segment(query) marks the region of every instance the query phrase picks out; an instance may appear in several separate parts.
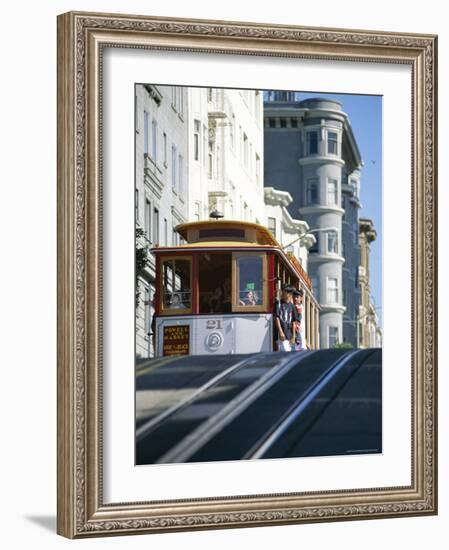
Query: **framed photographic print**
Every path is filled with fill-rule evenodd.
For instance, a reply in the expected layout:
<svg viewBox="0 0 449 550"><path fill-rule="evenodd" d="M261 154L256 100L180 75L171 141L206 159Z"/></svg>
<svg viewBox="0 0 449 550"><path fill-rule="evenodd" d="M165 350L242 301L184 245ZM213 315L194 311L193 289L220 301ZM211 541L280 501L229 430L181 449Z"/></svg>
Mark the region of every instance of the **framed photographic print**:
<svg viewBox="0 0 449 550"><path fill-rule="evenodd" d="M106 535L436 514L437 509L436 416L436 36L85 13L67 13L58 18L58 533L71 538Z"/></svg>

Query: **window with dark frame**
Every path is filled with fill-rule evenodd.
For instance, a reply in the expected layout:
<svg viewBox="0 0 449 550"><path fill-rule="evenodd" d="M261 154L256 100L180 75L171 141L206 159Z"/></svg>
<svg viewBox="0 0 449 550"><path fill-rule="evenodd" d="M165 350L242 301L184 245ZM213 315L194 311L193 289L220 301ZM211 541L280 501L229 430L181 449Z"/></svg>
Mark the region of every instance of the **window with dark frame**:
<svg viewBox="0 0 449 550"><path fill-rule="evenodd" d="M208 162L208 178L212 180L214 173L214 167L213 144L209 142Z"/></svg>
<svg viewBox="0 0 449 550"><path fill-rule="evenodd" d="M235 256L235 265L237 286L234 297L234 306L245 307L252 307L264 305L264 259L263 255L250 254L239 254Z"/></svg>
<svg viewBox="0 0 449 550"><path fill-rule="evenodd" d="M249 142L246 133L243 133L243 154L244 166L247 170L248 169L249 163Z"/></svg>
<svg viewBox="0 0 449 550"><path fill-rule="evenodd" d="M194 206L194 218L199 221L200 219L200 203L199 201L195 201Z"/></svg>
<svg viewBox="0 0 449 550"><path fill-rule="evenodd" d="M152 230L151 222L152 224L151 215L152 211L151 208L151 204L150 200L146 197L145 204L145 211L144 215L145 225L145 233L146 237L151 244L151 228Z"/></svg>
<svg viewBox="0 0 449 550"><path fill-rule="evenodd" d="M313 178L315 179L308 180L307 185L307 204L310 205L318 204L319 202L318 183L318 179Z"/></svg>
<svg viewBox="0 0 449 550"><path fill-rule="evenodd" d="M232 313L232 254L228 253L216 253L210 252L200 254L198 260L198 278L199 314L222 313Z"/></svg>
<svg viewBox="0 0 449 550"><path fill-rule="evenodd" d="M144 154L149 154L149 114L145 109L144 114Z"/></svg>
<svg viewBox="0 0 449 550"><path fill-rule="evenodd" d="M338 252L338 239L337 232L332 230L327 232L327 252L330 254L337 254Z"/></svg>
<svg viewBox="0 0 449 550"><path fill-rule="evenodd" d="M318 152L318 132L316 131L311 131L307 132L307 154L310 155L317 154Z"/></svg>
<svg viewBox="0 0 449 550"><path fill-rule="evenodd" d="M312 254L319 253L319 234L317 233L315 234L314 235L315 239L315 243L311 246L309 250L309 254Z"/></svg>
<svg viewBox="0 0 449 550"><path fill-rule="evenodd" d="M328 132L328 154L337 155L338 153L338 146L337 133L335 132Z"/></svg>
<svg viewBox="0 0 449 550"><path fill-rule="evenodd" d="M331 205L337 205L337 180L333 179L329 179L328 182L328 204Z"/></svg>
<svg viewBox="0 0 449 550"><path fill-rule="evenodd" d="M334 326L329 326L329 340L328 345L329 343L329 348L331 348L338 344L338 327Z"/></svg>
<svg viewBox="0 0 449 550"><path fill-rule="evenodd" d="M157 161L157 121L153 119L152 122L152 136L151 153L152 157L155 162Z"/></svg>
<svg viewBox="0 0 449 550"><path fill-rule="evenodd" d="M175 259L168 259L162 260L162 305L164 310L187 310L191 308L191 260L186 258L177 258Z"/></svg>
<svg viewBox="0 0 449 550"><path fill-rule="evenodd" d="M327 303L332 304L338 304L338 283L337 278L328 278L327 281Z"/></svg>
<svg viewBox="0 0 449 550"><path fill-rule="evenodd" d="M194 120L194 144L193 142L194 160L199 162L200 158L200 134L201 124L199 120Z"/></svg>
<svg viewBox="0 0 449 550"><path fill-rule="evenodd" d="M176 190L177 181L176 170L177 154L177 150L175 145L172 145L172 175L171 173L172 179L172 190Z"/></svg>
<svg viewBox="0 0 449 550"><path fill-rule="evenodd" d="M179 114L182 119L184 115L184 89L183 87L179 87Z"/></svg>
<svg viewBox="0 0 449 550"><path fill-rule="evenodd" d="M159 211L156 207L153 210L153 240L154 244L160 244L159 241Z"/></svg>
<svg viewBox="0 0 449 550"><path fill-rule="evenodd" d="M207 148L207 139L208 133L206 125L203 124L203 165L206 166L207 158L206 152Z"/></svg>
<svg viewBox="0 0 449 550"><path fill-rule="evenodd" d="M183 196L184 191L183 187L184 183L183 180L183 159L182 155L179 155L178 160L178 180L179 178L178 187L179 193L181 198L185 198Z"/></svg>

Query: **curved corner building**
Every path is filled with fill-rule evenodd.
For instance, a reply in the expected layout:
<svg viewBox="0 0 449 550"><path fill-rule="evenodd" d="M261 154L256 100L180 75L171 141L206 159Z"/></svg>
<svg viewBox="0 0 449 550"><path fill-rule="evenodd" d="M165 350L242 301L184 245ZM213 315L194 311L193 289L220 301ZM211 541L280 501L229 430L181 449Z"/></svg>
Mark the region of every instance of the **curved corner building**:
<svg viewBox="0 0 449 550"><path fill-rule="evenodd" d="M309 251L308 268L315 294L321 306L320 319L320 348L329 348L340 342L350 342L354 347L358 347L357 320L360 297L358 281L358 270L360 262L360 249L358 241L358 223L360 172L363 163L352 131L349 119L340 102L319 97L295 102L295 94L291 92L268 92L265 97L264 110L264 184L288 191L294 199L288 208L292 216L298 216L309 224L310 231L316 238L316 243Z"/></svg>

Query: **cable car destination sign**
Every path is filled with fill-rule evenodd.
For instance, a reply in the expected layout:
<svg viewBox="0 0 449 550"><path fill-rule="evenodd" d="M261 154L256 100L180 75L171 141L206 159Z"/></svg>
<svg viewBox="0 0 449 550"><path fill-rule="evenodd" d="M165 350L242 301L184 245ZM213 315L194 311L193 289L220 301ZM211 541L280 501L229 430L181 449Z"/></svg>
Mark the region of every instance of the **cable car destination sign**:
<svg viewBox="0 0 449 550"><path fill-rule="evenodd" d="M170 326L164 326L163 341L163 356L180 355L189 355L190 351L189 341L190 342L190 329L189 325L174 325Z"/></svg>

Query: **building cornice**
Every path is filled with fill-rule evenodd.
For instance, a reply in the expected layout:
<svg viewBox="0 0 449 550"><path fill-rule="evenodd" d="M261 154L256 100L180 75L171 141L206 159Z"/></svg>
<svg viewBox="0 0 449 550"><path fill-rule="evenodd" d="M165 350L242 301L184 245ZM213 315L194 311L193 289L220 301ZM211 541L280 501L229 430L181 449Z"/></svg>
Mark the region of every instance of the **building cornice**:
<svg viewBox="0 0 449 550"><path fill-rule="evenodd" d="M273 187L264 187L264 202L268 205L277 206L277 205L286 207L293 202L293 198L289 192L276 189Z"/></svg>
<svg viewBox="0 0 449 550"><path fill-rule="evenodd" d="M264 102L264 117L278 117L291 116L304 118L319 118L337 120L343 122L347 121L349 119L348 115L343 111L334 109L312 108L314 109L306 108L296 108L290 103L285 103L279 102L276 106L276 102Z"/></svg>
<svg viewBox="0 0 449 550"><path fill-rule="evenodd" d="M160 177L162 173L161 170L150 156L146 152L144 155L144 183L150 187L155 195L161 200L164 187L164 183Z"/></svg>
<svg viewBox="0 0 449 550"><path fill-rule="evenodd" d="M360 234L364 234L365 235L368 242L369 243L373 241L377 238L377 233L375 229L374 228L374 224L372 220L367 218L360 218L359 221L359 230Z"/></svg>
<svg viewBox="0 0 449 550"><path fill-rule="evenodd" d="M171 210L173 217L176 219L178 223L185 223L186 221L186 219L184 215L173 205L172 204Z"/></svg>
<svg viewBox="0 0 449 550"><path fill-rule="evenodd" d="M158 87L155 85L145 84L144 87L152 98L159 106L162 101L162 94Z"/></svg>
<svg viewBox="0 0 449 550"><path fill-rule="evenodd" d="M353 185L345 183L342 183L341 188L342 192L344 192L352 196L354 196L356 192Z"/></svg>
<svg viewBox="0 0 449 550"><path fill-rule="evenodd" d="M286 231L295 233L299 235L305 235L309 229L309 225L304 220L293 219L287 209L284 206L283 211L283 218L282 222L284 230Z"/></svg>
<svg viewBox="0 0 449 550"><path fill-rule="evenodd" d="M362 208L362 204L358 198L354 196L350 198L349 197L349 202L355 206L355 207L360 209Z"/></svg>
<svg viewBox="0 0 449 550"><path fill-rule="evenodd" d="M330 156L308 155L310 156L303 157L298 159L298 162L301 166L313 164L335 164L342 167L345 166L345 161L338 157L334 156Z"/></svg>
<svg viewBox="0 0 449 550"><path fill-rule="evenodd" d="M210 197L219 198L223 198L228 196L228 193L225 191L218 189L212 189L208 191L208 196Z"/></svg>
<svg viewBox="0 0 449 550"><path fill-rule="evenodd" d="M346 312L346 307L342 305L338 304L324 304L320 302L321 309L320 313L323 314L328 313L335 312L343 314Z"/></svg>
<svg viewBox="0 0 449 550"><path fill-rule="evenodd" d="M302 244L308 249L310 249L316 242L316 238L312 233L308 233L302 237L301 244Z"/></svg>
<svg viewBox="0 0 449 550"><path fill-rule="evenodd" d="M360 151L357 144L352 128L349 118L344 121L344 127L345 133L348 139L352 154L353 154L355 163L356 169L360 169L363 165L363 162Z"/></svg>
<svg viewBox="0 0 449 550"><path fill-rule="evenodd" d="M340 214L342 217L346 211L340 207L336 205L316 205L310 206L302 207L298 209L300 215L316 214L323 213L331 213Z"/></svg>
<svg viewBox="0 0 449 550"><path fill-rule="evenodd" d="M310 263L321 263L330 262L344 264L345 262L345 258L339 255L335 254L316 254L314 253L310 254L309 252L308 261Z"/></svg>

